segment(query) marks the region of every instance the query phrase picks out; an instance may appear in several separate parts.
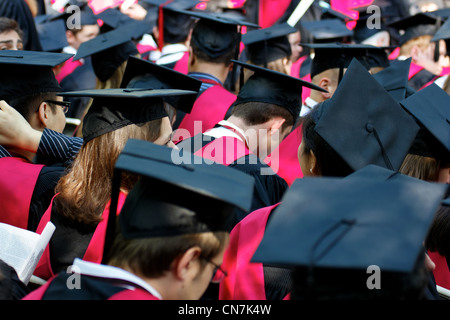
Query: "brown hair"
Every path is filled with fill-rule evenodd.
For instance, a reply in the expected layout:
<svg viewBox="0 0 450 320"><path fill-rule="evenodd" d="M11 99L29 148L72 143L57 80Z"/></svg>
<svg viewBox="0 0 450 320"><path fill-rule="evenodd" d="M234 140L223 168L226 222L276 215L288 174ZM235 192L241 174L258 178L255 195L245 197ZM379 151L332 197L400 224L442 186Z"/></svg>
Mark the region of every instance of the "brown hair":
<svg viewBox="0 0 450 320"><path fill-rule="evenodd" d="M410 52L412 48L412 47L417 46L422 50L426 49L431 43L430 39L431 40L432 36L428 35L424 35L412 39L408 41L404 44L401 46L399 54L405 56L410 56Z"/></svg>
<svg viewBox="0 0 450 320"><path fill-rule="evenodd" d="M0 33L2 33L10 31L14 31L18 34L21 39L23 39L23 32L19 26L16 20L10 18L4 17L0 17Z"/></svg>
<svg viewBox="0 0 450 320"><path fill-rule="evenodd" d="M111 132L104 134L85 143L74 160L69 172L61 178L56 187L57 196L54 201L54 208L60 214L72 220L87 224L92 224L96 225L101 219L101 215L111 195L111 181L115 163L120 153L124 147L129 138L154 141L159 137L162 119L157 119L146 123L142 125L129 125ZM129 190L136 181L136 176L129 174L122 179L122 189Z"/></svg>
<svg viewBox="0 0 450 320"><path fill-rule="evenodd" d="M154 278L162 276L165 272L170 270L173 261L189 249L196 246L200 247L202 260L201 261L202 265L206 265L206 260L210 260L219 254L228 242L229 232L213 232L189 234L167 237L145 238L127 240L123 239L118 227L110 253L108 261L108 264L123 268L132 270L135 274L149 278ZM119 223L115 224L119 227Z"/></svg>
<svg viewBox="0 0 450 320"><path fill-rule="evenodd" d="M411 154L407 154L400 168L399 172L403 174L411 176L422 180L429 181L438 181L439 174L440 162L434 158Z"/></svg>
<svg viewBox="0 0 450 320"><path fill-rule="evenodd" d="M270 120L275 117L281 117L286 120L281 127L281 131L285 130L288 126L293 126L294 122L293 116L289 111L284 108L277 105L267 103L263 102L248 102L240 104L234 106L231 114L244 120L247 125L256 125L264 123Z"/></svg>

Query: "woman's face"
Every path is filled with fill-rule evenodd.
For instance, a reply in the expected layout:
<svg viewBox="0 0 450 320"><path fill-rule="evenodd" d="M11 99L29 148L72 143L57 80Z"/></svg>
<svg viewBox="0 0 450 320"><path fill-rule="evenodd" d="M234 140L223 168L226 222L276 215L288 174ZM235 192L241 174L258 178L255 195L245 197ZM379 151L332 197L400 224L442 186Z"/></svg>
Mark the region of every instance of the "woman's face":
<svg viewBox="0 0 450 320"><path fill-rule="evenodd" d="M177 148L174 143L173 144L172 137L173 133L171 124L169 118L170 117L164 117L162 119L160 131L160 135L159 136L154 142L156 144L164 146L167 146L171 148Z"/></svg>

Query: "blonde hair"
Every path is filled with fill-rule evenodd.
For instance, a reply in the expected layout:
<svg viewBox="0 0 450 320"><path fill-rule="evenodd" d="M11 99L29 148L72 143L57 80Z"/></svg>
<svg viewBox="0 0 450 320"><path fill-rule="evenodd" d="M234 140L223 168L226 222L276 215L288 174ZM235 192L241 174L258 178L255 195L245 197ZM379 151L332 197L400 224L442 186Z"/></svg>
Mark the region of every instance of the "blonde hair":
<svg viewBox="0 0 450 320"><path fill-rule="evenodd" d="M410 56L411 49L415 46L417 46L422 50L426 49L431 43L432 36L430 35L424 35L412 39L408 41L400 47L400 52L399 54L403 56Z"/></svg>

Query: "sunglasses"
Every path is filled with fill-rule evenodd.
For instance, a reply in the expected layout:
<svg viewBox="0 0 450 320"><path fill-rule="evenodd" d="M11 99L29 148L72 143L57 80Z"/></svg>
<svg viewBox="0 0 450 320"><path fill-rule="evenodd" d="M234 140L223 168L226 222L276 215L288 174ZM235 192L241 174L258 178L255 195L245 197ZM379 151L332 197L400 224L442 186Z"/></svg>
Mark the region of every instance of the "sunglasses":
<svg viewBox="0 0 450 320"><path fill-rule="evenodd" d="M204 260L211 264L215 267L213 271L211 282L214 283L220 283L224 278L228 276L228 274L221 266L216 264L209 259L202 257Z"/></svg>
<svg viewBox="0 0 450 320"><path fill-rule="evenodd" d="M68 113L67 112L72 103L64 101L48 100L43 101L50 104L53 104L58 105L62 107L64 113Z"/></svg>

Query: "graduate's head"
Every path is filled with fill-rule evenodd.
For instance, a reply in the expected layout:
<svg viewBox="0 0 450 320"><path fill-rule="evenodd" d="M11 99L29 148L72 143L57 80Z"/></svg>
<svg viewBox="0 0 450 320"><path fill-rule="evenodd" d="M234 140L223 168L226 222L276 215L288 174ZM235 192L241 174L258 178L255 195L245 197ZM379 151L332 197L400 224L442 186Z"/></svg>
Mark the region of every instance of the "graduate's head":
<svg viewBox="0 0 450 320"><path fill-rule="evenodd" d="M282 23L266 28L249 31L242 36L242 41L245 45L248 56L248 63L261 66L284 73L289 74L290 60L292 53L288 35L299 31L295 28L290 26L286 23Z"/></svg>
<svg viewBox="0 0 450 320"><path fill-rule="evenodd" d="M257 142L250 141L250 149L256 151L256 154L266 151L270 154L271 150L274 150L285 136L287 136L298 119L301 108L301 95L303 86L318 90L322 89L310 83L270 69L233 60L233 62L241 66L241 73L244 68L254 72L249 78L241 87L236 100L231 107L232 109L230 119L231 122L233 118L241 119L246 127L256 132L247 132L250 140L254 140ZM258 150L254 150L256 145Z"/></svg>
<svg viewBox="0 0 450 320"><path fill-rule="evenodd" d="M62 132L65 126L65 115L68 105L61 102L62 98L56 96L56 93L62 90L53 72L53 67L61 64L72 56L71 55L55 53L27 51L21 50L4 50L0 59L0 64L4 72L2 75L0 97L21 113L24 118L30 123L33 128L41 131L47 128L60 132Z"/></svg>
<svg viewBox="0 0 450 320"><path fill-rule="evenodd" d="M373 58L377 55L373 54L378 51L382 51L382 49L370 45L354 44L330 43L311 43L302 45L315 51L311 66L311 82L325 90L327 92L312 91L310 97L317 102L322 102L332 97L352 60L356 59L368 70L376 66L386 66L387 62L387 56L383 62Z"/></svg>
<svg viewBox="0 0 450 320"><path fill-rule="evenodd" d="M247 211L250 205L254 181L252 177L235 170L216 164L207 164L192 155L188 155L189 163L176 164L172 159L174 150L137 140L129 140L116 164L116 175L119 179L114 180L110 216L115 218L116 195L122 172L130 171L140 175L140 179L127 196L117 220L117 227L109 230L111 245L106 256L107 263L130 271L147 281L162 295L163 299L200 299L211 281L218 281L226 275L221 267L224 251L228 245L229 233L229 223L237 207Z"/></svg>
<svg viewBox="0 0 450 320"><path fill-rule="evenodd" d="M375 164L393 170L399 169L419 129L411 115L410 116L355 58L350 65L333 97L317 105L315 109L304 119L303 130L303 141L299 149L299 155L303 173L309 176L311 170L317 175L331 175L344 176L369 164ZM301 159L304 154L306 156L305 160ZM312 163L309 159L313 159ZM317 170L313 169L317 166Z"/></svg>
<svg viewBox="0 0 450 320"><path fill-rule="evenodd" d="M450 99L447 93L437 85L432 84L421 90L420 90L400 102L400 103L416 120L420 128L400 169L402 173L410 175L420 179L436 182L448 183L449 179L450 157L450 145L448 137L448 118L450 115L446 106L450 103ZM422 107L426 105L425 109Z"/></svg>
<svg viewBox="0 0 450 320"><path fill-rule="evenodd" d="M132 40L134 27L128 24L100 34L96 37L83 43L72 60L76 61L90 56L93 70L96 76L102 86L97 89L108 88L115 88L119 87L127 61L129 57L139 55L136 45ZM105 87L105 84L114 81L112 85Z"/></svg>
<svg viewBox="0 0 450 320"><path fill-rule="evenodd" d="M412 178L378 166L368 166L345 178L309 178L297 179L283 197L283 202L272 214L262 240L251 261L274 266L283 266L293 268L291 299L326 300L361 300L384 299L389 300L424 299L430 271L423 245L434 216L446 192L446 186L442 184L432 184ZM302 208L302 214L298 214L298 208Z"/></svg>
<svg viewBox="0 0 450 320"><path fill-rule="evenodd" d="M23 32L20 28L17 22L13 19L5 17L0 17L0 50L23 50Z"/></svg>
<svg viewBox="0 0 450 320"><path fill-rule="evenodd" d="M236 25L226 25L205 19L200 19L195 25L193 29L190 45L193 56L190 60L192 63L192 58L198 59L199 62L222 64L229 67L231 64L230 60L235 58L237 50L239 50L240 34Z"/></svg>
<svg viewBox="0 0 450 320"><path fill-rule="evenodd" d="M184 74L163 66L158 65L149 61L130 56L127 62L126 68L120 86L121 88L160 89L175 89L188 90L198 92L201 86L201 81ZM195 95L188 95L184 96L176 96L163 98L167 108L167 112L173 127L176 121L180 122L184 113L190 113L197 96ZM179 115L179 119L177 119L177 112Z"/></svg>
<svg viewBox="0 0 450 320"><path fill-rule="evenodd" d="M100 30L97 20L97 18L93 12L88 5L84 5L81 9L78 7L72 10L67 9L63 14L57 16L55 19L61 19L65 22L66 30L66 37L68 44L76 50L78 50L81 44L94 38L99 34Z"/></svg>

